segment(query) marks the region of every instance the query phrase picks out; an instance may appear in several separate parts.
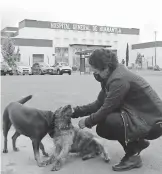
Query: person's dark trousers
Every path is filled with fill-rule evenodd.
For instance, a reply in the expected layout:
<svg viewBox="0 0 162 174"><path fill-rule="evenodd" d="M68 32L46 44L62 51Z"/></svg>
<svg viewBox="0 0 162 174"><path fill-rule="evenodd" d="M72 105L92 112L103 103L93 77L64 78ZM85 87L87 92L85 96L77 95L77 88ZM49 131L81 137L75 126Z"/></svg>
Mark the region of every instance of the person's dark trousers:
<svg viewBox="0 0 162 174"><path fill-rule="evenodd" d="M140 139L133 142L127 144L127 146L126 147L125 140L125 131L122 118L119 112L118 112L108 115L107 117L103 122L97 125L96 130L97 134L101 137L110 140L117 140L123 147L126 153L126 154L123 158L120 163L114 166L113 165L113 170L120 171L133 169L132 168L142 167L142 161L139 155L141 151L149 146L149 141L146 140L153 140L159 138L162 134L162 123L158 123L154 126L153 127L147 137L144 138L146 139Z"/></svg>

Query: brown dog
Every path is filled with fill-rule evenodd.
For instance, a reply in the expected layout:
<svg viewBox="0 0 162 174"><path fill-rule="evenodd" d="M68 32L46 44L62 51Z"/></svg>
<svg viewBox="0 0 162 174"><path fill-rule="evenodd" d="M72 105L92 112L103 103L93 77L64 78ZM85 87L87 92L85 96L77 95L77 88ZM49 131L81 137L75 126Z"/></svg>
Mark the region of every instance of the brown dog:
<svg viewBox="0 0 162 174"><path fill-rule="evenodd" d="M68 156L69 152L74 153L79 153L83 160L87 160L88 159L93 158L103 153L105 161L108 162L110 159L106 150L102 144L100 143L99 139L92 134L90 132L79 129L80 128L73 127L71 121L72 109L70 105L67 105L67 106L59 108L55 113L55 124L54 129L55 127L55 132L53 140L54 141L55 149L53 154L46 162L47 165L53 163L52 171L53 170L54 171L60 170L64 160L66 160L67 156Z"/></svg>
<svg viewBox="0 0 162 174"><path fill-rule="evenodd" d="M17 147L16 146L16 138L22 134L30 138L32 142L35 160L37 161L38 166L45 166L45 163L40 161L39 147L42 151L43 155L47 156L49 155L45 152L44 147L41 141L46 134L48 133L51 137L52 139L54 132L53 124L54 122L54 113L50 111L44 111L33 108L30 108L23 105L26 102L32 98L32 95L31 95L24 98L17 102L13 102L11 103L5 108L3 116L3 124L4 144L4 148L3 153L7 153L8 152L7 145L7 138L8 132L12 124L16 130L15 134L12 137L13 149L14 151L18 151Z"/></svg>

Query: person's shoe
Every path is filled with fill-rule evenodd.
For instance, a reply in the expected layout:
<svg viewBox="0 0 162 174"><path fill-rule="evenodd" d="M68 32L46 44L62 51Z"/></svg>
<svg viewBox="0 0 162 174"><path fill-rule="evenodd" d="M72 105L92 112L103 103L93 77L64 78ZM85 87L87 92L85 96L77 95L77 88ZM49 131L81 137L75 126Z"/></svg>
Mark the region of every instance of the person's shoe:
<svg viewBox="0 0 162 174"><path fill-rule="evenodd" d="M140 156L139 155L135 155L129 156L127 153L123 158L120 163L112 167L113 170L116 171L125 171L130 170L134 168L138 168L142 167L142 161Z"/></svg>
<svg viewBox="0 0 162 174"><path fill-rule="evenodd" d="M139 140L137 144L137 148L136 146L137 150L137 152L139 155L141 151L147 148L150 144L150 142L144 139L140 140Z"/></svg>

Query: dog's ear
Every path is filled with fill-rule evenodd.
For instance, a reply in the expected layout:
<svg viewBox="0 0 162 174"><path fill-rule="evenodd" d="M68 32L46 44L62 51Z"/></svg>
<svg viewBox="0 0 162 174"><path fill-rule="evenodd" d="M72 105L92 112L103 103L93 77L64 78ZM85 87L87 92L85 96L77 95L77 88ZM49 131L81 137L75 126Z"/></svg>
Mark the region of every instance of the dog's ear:
<svg viewBox="0 0 162 174"><path fill-rule="evenodd" d="M52 129L52 130L48 132L49 135L52 139L54 136L54 129Z"/></svg>

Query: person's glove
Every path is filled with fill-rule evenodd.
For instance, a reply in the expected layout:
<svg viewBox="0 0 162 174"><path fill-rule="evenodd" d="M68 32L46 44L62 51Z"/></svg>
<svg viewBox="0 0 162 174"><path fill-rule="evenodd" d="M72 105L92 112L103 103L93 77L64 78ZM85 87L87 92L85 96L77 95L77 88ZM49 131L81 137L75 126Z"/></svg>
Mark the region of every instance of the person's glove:
<svg viewBox="0 0 162 174"><path fill-rule="evenodd" d="M71 118L79 118L80 117L79 112L79 107L78 106L76 107L72 107L72 113Z"/></svg>
<svg viewBox="0 0 162 174"><path fill-rule="evenodd" d="M84 129L86 127L90 129L92 128L92 125L88 122L88 118L82 118L79 122L78 124L79 128Z"/></svg>

